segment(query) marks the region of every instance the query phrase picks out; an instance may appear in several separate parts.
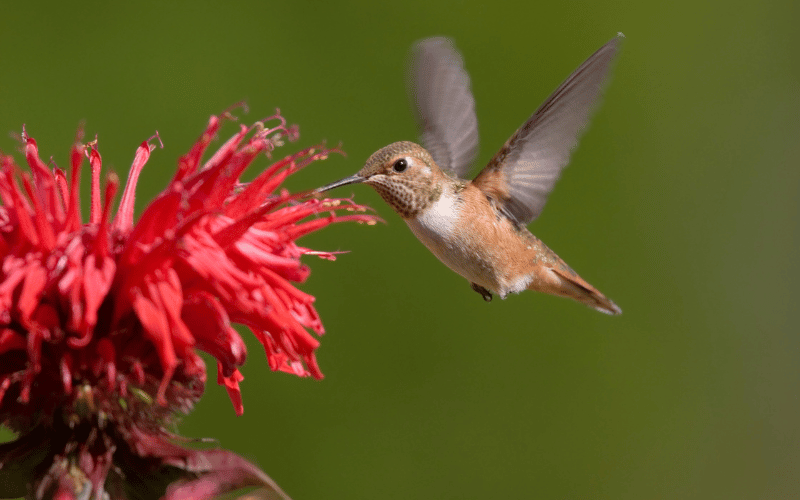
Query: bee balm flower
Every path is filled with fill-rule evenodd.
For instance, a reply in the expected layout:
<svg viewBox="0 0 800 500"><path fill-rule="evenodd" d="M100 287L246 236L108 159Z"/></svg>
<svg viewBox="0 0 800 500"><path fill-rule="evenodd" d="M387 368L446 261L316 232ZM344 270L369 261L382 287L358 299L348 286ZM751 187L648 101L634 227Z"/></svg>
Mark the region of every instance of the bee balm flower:
<svg viewBox="0 0 800 500"><path fill-rule="evenodd" d="M212 116L204 133L183 158L172 180L135 222L134 201L137 180L154 147L149 140L138 147L116 215L111 208L119 184L113 173L101 187L101 159L96 143L76 144L71 151L69 175L42 162L36 141L23 131L24 152L30 171L23 173L10 156L0 156L0 420L20 436L15 441L0 445L0 496L71 498L130 497L204 498L245 485L260 485L283 494L261 470L225 449L193 450L181 448L164 429L176 412L188 412L202 394L206 378L205 364L196 351L203 350L217 359L218 382L226 388L238 415L243 411L238 367L245 363L246 347L231 323L244 324L263 344L271 369L322 378L314 353L324 329L313 306L314 298L293 286L307 277L310 269L299 260L305 253L333 259L332 253L314 252L297 244L297 238L338 221L374 223L376 219L348 200L305 199L278 189L287 176L331 152L324 148L309 148L275 162L248 184L238 179L252 161L297 135L278 114L250 127L244 126L205 162L201 160L226 117ZM86 157L91 168L91 203L88 223L82 221L79 191L81 170Z"/></svg>

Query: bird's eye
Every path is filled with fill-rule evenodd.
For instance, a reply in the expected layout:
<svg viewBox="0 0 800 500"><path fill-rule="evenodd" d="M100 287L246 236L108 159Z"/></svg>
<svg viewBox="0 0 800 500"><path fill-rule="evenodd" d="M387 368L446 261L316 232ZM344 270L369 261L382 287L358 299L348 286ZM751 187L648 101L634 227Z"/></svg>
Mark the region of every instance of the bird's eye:
<svg viewBox="0 0 800 500"><path fill-rule="evenodd" d="M393 170L397 172L402 172L407 169L408 164L406 160L407 159L401 158L396 161L393 165Z"/></svg>

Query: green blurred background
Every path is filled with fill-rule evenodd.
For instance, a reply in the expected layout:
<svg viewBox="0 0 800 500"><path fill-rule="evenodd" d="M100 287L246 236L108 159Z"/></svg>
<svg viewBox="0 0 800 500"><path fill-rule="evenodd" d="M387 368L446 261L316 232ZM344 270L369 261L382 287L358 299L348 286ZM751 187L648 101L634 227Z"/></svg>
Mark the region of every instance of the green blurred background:
<svg viewBox="0 0 800 500"><path fill-rule="evenodd" d="M38 141L43 155L65 166L77 124L85 119L88 137L98 133L103 160L124 175L138 144L158 130L166 148L155 151L140 181L139 208L160 190L212 114L246 99L251 122L279 108L301 131L301 143L284 147L285 154L323 140L342 143L349 156L320 163L291 179L291 189L312 188L355 172L371 152L389 143L418 137L404 88L407 51L415 39L435 35L453 36L471 74L480 125L482 164L574 68L620 30L628 36L604 101L541 217L530 228L588 280L621 305L625 314L612 318L563 299L529 293L486 305L464 280L438 263L369 187L357 186L337 193L374 206L387 225L333 227L302 241L315 249L351 250L333 263L308 259L314 272L302 289L314 295L328 331L317 354L326 378L322 382L269 372L259 344L248 336L249 358L243 369L245 416L237 418L212 373L205 397L179 427L184 436L208 436L258 463L295 499L375 499L594 498L623 499L800 498L800 344L798 322L800 147L800 7L793 0L653 3L637 1L499 2L353 2L143 3L3 2L0 24L0 150L12 152L23 123Z"/></svg>

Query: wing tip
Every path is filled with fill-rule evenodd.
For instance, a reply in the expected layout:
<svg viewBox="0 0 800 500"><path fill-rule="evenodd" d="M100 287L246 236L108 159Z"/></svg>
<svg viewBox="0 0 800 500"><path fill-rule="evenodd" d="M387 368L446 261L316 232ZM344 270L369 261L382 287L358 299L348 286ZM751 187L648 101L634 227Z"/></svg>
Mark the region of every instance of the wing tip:
<svg viewBox="0 0 800 500"><path fill-rule="evenodd" d="M615 53L619 48L626 40L626 36L621 32L617 32L616 36L615 36L605 45L613 47Z"/></svg>
<svg viewBox="0 0 800 500"><path fill-rule="evenodd" d="M623 32L617 32L615 36L599 49L598 53L605 50L603 49L611 49L612 53L616 53L620 46L625 42L626 38Z"/></svg>

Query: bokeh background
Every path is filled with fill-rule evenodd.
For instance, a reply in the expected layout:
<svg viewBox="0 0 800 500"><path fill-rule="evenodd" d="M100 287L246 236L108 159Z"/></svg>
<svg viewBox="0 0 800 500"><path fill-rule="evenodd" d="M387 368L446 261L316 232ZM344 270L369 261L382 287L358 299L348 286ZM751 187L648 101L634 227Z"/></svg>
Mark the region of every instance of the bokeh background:
<svg viewBox="0 0 800 500"><path fill-rule="evenodd" d="M38 141L43 155L65 165L78 123L85 119L88 136L98 134L104 161L125 175L137 145L158 130L166 147L155 151L141 179L139 208L167 183L178 157L190 147L210 115L246 99L251 122L279 108L301 131L301 142L284 148L287 153L323 140L342 143L349 156L317 164L290 180L291 189L308 189L353 173L373 151L393 141L418 137L404 87L407 52L414 40L433 35L453 36L471 73L481 130L480 163L485 163L505 140L576 66L620 30L628 36L603 103L542 215L530 228L580 273L625 309L621 317L609 317L563 299L529 293L486 305L464 280L437 262L369 187L356 186L337 193L374 206L387 225L334 227L302 241L313 248L351 251L334 262L308 260L314 272L302 289L314 295L328 331L317 354L326 377L322 382L269 372L260 347L251 337L243 387L245 414L237 419L223 390L210 381L204 398L178 428L186 436L208 436L256 462L295 499L392 499L577 498L616 499L800 498L800 345L798 271L800 164L800 6L791 0L717 1L439 2L408 0L401 2L49 2L3 2L0 23L0 150L11 152L23 123Z"/></svg>

